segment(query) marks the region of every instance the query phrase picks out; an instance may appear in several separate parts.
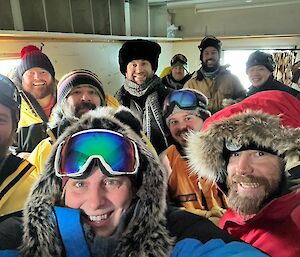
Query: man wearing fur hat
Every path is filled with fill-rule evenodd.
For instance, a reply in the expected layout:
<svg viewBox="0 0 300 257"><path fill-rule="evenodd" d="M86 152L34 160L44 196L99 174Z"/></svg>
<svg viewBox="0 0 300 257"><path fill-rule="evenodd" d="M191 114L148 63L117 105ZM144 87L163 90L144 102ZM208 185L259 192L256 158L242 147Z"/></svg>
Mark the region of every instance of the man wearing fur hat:
<svg viewBox="0 0 300 257"><path fill-rule="evenodd" d="M210 218L217 223L227 207L226 200L223 193L219 190L214 182L209 181L203 177L199 178L192 173L185 158L184 148L186 145L186 140L187 134L191 131L200 131L203 122L211 115L207 108L208 104L207 98L202 94L196 90L190 89L182 89L171 92L165 99L163 111L166 122L175 143L167 148L160 156L165 167L169 174L168 185L169 199L176 205L185 207L189 211L207 218Z"/></svg>
<svg viewBox="0 0 300 257"><path fill-rule="evenodd" d="M184 88L188 88L195 89L201 92L208 98L209 102L209 109L211 113L215 113L224 107L237 102L245 97L245 90L241 84L238 78L229 71L226 66L220 66L221 50L221 41L213 36L205 36L198 47L200 51L200 60L202 64L201 68L193 74L191 79L184 85Z"/></svg>
<svg viewBox="0 0 300 257"><path fill-rule="evenodd" d="M17 128L17 124L20 116L21 99L17 89L13 82L3 75L0 75L0 249L12 249L19 244L18 235L22 233L22 211L28 194L33 184L38 178L35 168L28 161L14 155L9 151L9 147L12 143Z"/></svg>
<svg viewBox="0 0 300 257"><path fill-rule="evenodd" d="M197 172L198 176L205 176L220 183L226 184L228 191L228 200L230 208L221 219L219 226L231 234L260 249L273 257L293 257L300 256L300 195L299 186L300 154L299 150L300 140L300 123L299 100L287 92L273 90L258 93L235 105L227 107L206 120L200 133L193 134L188 138L187 154L191 167Z"/></svg>
<svg viewBox="0 0 300 257"><path fill-rule="evenodd" d="M88 70L78 69L79 70L74 70L64 75L59 82L57 86L57 105L54 110L53 115L53 120L49 124L52 133L50 137L45 139L40 142L30 155L28 159L31 163L35 165L38 171L42 172L45 162L51 150L53 144L59 136L63 133L66 128L79 119L83 114L100 106L110 106L115 107L119 106L118 101L113 97L105 94L102 83L97 75Z"/></svg>
<svg viewBox="0 0 300 257"><path fill-rule="evenodd" d="M123 86L118 91L115 96L121 104L127 107L136 113L142 121L144 133L150 140L157 152L159 153L166 149L168 145L168 139L165 133L165 124L162 117L162 107L164 99L171 90L166 88L157 75L155 75L158 65L158 59L161 52L161 47L156 42L140 39L125 41L119 52L119 64L121 73L126 77Z"/></svg>
<svg viewBox="0 0 300 257"><path fill-rule="evenodd" d="M21 257L73 257L77 256L104 257L170 257L188 256L182 249L183 245L191 249L191 242L199 251L199 256L210 254L224 252L224 257L230 257L238 253L243 256L260 257L266 256L246 243L239 242L204 218L187 212L173 209L167 210L166 199L166 174L161 168L160 162L156 154L152 153L146 145L142 138L141 124L131 111L123 106L117 109L107 108L98 108L85 114L82 119L68 127L55 144L51 153L45 170L32 190L24 212L24 232L22 245L19 249ZM176 248L171 256L174 244Z"/></svg>
<svg viewBox="0 0 300 257"><path fill-rule="evenodd" d="M247 96L253 95L258 92L269 90L278 90L287 92L300 99L300 92L293 88L286 85L275 79L274 80L273 73L276 65L273 59L272 55L266 53L261 51L254 51L249 57L246 63L246 72L250 81L253 84L249 88L247 92Z"/></svg>
<svg viewBox="0 0 300 257"><path fill-rule="evenodd" d="M13 78L12 79L16 81L16 85L20 84L19 87L22 99L21 113L20 120L18 124L17 139L15 150L17 153L21 153L20 156L27 157L37 144L43 139L47 137L47 123L51 115L52 110L56 103L55 92L56 85L55 78L55 70L49 58L36 47L32 45L28 45L21 50L21 63L17 68Z"/></svg>
<svg viewBox="0 0 300 257"><path fill-rule="evenodd" d="M168 87L174 89L182 89L183 85L191 78L191 74L189 74L187 59L183 54L177 54L172 57L170 64L171 64L170 69L170 73L163 77L162 78L162 83L166 85Z"/></svg>

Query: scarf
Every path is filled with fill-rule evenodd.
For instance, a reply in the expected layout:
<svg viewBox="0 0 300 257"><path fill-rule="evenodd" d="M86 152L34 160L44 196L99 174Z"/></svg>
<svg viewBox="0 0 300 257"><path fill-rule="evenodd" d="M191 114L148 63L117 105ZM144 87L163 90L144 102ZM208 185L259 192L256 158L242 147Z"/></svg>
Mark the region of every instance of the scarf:
<svg viewBox="0 0 300 257"><path fill-rule="evenodd" d="M154 75L149 79L148 79L141 85L139 85L134 82L127 79L125 79L124 84L124 89L130 94L134 96L139 97L143 96L147 94L147 92L151 91L158 83L158 80L160 84L160 79L155 75Z"/></svg>
<svg viewBox="0 0 300 257"><path fill-rule="evenodd" d="M220 65L216 70L209 72L204 70L202 66L200 69L201 71L204 76L205 77L206 77L213 80L216 76L217 77L218 74L220 70Z"/></svg>
<svg viewBox="0 0 300 257"><path fill-rule="evenodd" d="M161 112L162 108L159 101L159 96L157 90L160 84L162 83L159 77L155 75L150 79L146 80L144 84L140 85L126 79L124 83L124 89L132 96L131 99L129 108L137 114L138 114L142 122L143 127L143 131L148 138L153 144L153 138L160 135L154 135L153 130L159 130L162 137L162 142L160 142L161 146L162 144L169 145L164 131L164 127ZM157 150L155 143L154 146Z"/></svg>

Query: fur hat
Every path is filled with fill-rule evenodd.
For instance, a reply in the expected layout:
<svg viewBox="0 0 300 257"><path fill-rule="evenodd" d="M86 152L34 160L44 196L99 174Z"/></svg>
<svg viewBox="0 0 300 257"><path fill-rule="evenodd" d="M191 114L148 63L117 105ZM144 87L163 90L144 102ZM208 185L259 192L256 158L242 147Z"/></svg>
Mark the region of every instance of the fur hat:
<svg viewBox="0 0 300 257"><path fill-rule="evenodd" d="M101 105L104 106L106 105L105 100L105 94L103 88L103 86L100 80L97 75L92 72L88 70L81 69L77 69L70 72L64 75L60 80L57 86L57 101L60 106L62 105L62 104L66 99L73 88L79 85L83 84L87 84L94 88L98 94L101 100Z"/></svg>
<svg viewBox="0 0 300 257"><path fill-rule="evenodd" d="M189 112L193 115L200 117L203 121L212 115L208 109L208 100L206 96L199 91L194 89L179 89L181 90L176 90L170 93L165 99L163 106L163 115L166 120L167 125L169 126L170 116L176 113L184 111L188 111ZM198 103L196 107L192 108L184 109L180 108L177 104L167 104L168 101L173 92L177 92L175 91L186 91L191 92L197 97Z"/></svg>
<svg viewBox="0 0 300 257"><path fill-rule="evenodd" d="M299 100L293 96L285 92L279 91L264 91L249 97L237 104L228 107L218 112L206 120L203 125L201 132L195 132L190 134L188 138L188 143L186 151L190 166L198 175L222 182L226 182L227 171L226 152L223 147L227 144L227 148L234 147L243 147L248 148L251 144L260 149L268 149L279 156L283 156L285 160L285 171L289 170L299 162L300 151L299 147L300 143L300 121Z"/></svg>
<svg viewBox="0 0 300 257"><path fill-rule="evenodd" d="M249 68L253 66L260 65L264 66L271 72L273 72L275 68L276 65L273 59L272 55L266 53L261 51L257 50L250 55L246 63L246 72L247 72Z"/></svg>
<svg viewBox="0 0 300 257"><path fill-rule="evenodd" d="M53 79L55 78L55 71L53 66L51 62L47 56L39 49L36 46L30 45L23 47L20 54L21 60L21 62L19 66L19 72L20 76L24 76L22 75L28 70L35 67L43 68L44 69L50 73Z"/></svg>
<svg viewBox="0 0 300 257"><path fill-rule="evenodd" d="M11 80L5 76L1 74L0 75L0 103L4 105L12 111L12 116L15 123L16 125L19 120L20 117L21 99L17 88Z"/></svg>
<svg viewBox="0 0 300 257"><path fill-rule="evenodd" d="M125 75L128 63L134 60L141 60L141 59L149 61L151 63L152 69L155 73L158 67L158 59L161 52L161 48L159 44L155 42L141 39L134 39L136 40L131 40L124 43L121 48L119 52L119 62L120 70L123 75Z"/></svg>
<svg viewBox="0 0 300 257"><path fill-rule="evenodd" d="M205 37L204 37L201 42L199 46L198 44L198 48L200 51L200 59L202 62L203 51L208 47L212 47L216 48L220 55L220 53L222 44L221 41L216 38L216 37L210 35Z"/></svg>
<svg viewBox="0 0 300 257"><path fill-rule="evenodd" d="M141 125L137 126L138 120L130 110L124 107L119 107L117 110L109 107L100 107L83 115L80 121L67 128L54 145L45 168L39 179L33 188L25 207L24 214L24 232L22 250L23 257L39 257L62 256L62 246L60 240L57 240L55 229L52 220L52 206L61 204L62 194L62 182L60 178L55 175L54 167L55 157L58 145L67 137L77 132L88 129L97 128L112 130L118 132L134 141L137 145L141 163L138 173L141 181L140 186L137 190L136 194L138 203L138 207L135 211L134 218L130 220L119 240L115 250L117 256L170 256L170 251L171 241L165 223L166 201L166 173L162 168L158 156L152 153L143 140L141 131L137 132L141 127ZM128 122L126 117L130 117L130 122Z"/></svg>

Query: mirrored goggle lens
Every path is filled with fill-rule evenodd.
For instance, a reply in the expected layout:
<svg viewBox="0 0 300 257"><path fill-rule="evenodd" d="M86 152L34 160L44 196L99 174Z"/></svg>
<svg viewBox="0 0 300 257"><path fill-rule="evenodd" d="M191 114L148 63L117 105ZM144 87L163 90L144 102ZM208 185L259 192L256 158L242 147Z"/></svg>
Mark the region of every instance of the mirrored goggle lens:
<svg viewBox="0 0 300 257"><path fill-rule="evenodd" d="M186 91L175 91L171 93L168 98L165 102L164 110L166 111L166 110L172 103L176 103L179 107L184 109L185 108L197 107L197 98L192 92Z"/></svg>
<svg viewBox="0 0 300 257"><path fill-rule="evenodd" d="M61 150L56 153L61 155L56 157L59 159L58 166L58 176L80 176L85 170L92 159L98 158L107 170L107 171L113 175L130 174L134 174L137 172L138 164L137 148L134 142L124 137L120 134L112 131L98 129L100 130L87 130L73 135L66 143L62 145Z"/></svg>

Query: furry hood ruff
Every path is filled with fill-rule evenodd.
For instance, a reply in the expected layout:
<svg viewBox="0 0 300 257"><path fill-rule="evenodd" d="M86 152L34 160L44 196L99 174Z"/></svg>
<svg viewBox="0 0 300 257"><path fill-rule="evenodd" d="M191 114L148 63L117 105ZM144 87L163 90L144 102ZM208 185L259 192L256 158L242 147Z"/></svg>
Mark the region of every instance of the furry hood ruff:
<svg viewBox="0 0 300 257"><path fill-rule="evenodd" d="M300 128L286 128L281 125L280 117L264 113L261 111L246 110L246 111L224 118L214 121L214 115L210 119L206 130L196 133L190 134L186 151L190 166L199 176L203 176L216 181L225 182L227 177L226 165L223 154L225 139L235 144L241 144L245 146L253 143L259 146L271 149L279 155L283 156L286 164L285 169L286 171L295 166L296 163L299 163L300 149Z"/></svg>
<svg viewBox="0 0 300 257"><path fill-rule="evenodd" d="M143 141L140 133L141 129L140 124L135 116L126 108L120 106L117 110L107 107L101 107L84 115L80 121L74 124L66 130L54 145L45 169L40 178L32 190L24 211L24 229L23 244L21 248L22 256L31 257L54 257L58 257L62 256L62 246L60 240L57 239L53 226L51 216L52 207L60 202L62 196L61 179L55 176L54 167L54 160L58 144L64 140L64 138L79 131L92 128L100 128L113 130L118 132L137 142L139 152L143 157L146 164L143 170L142 183L137 192L140 203L140 208L134 219L128 224L120 239L114 256L121 256L125 257L132 256L140 257L145 256L151 256L156 257L169 256L172 241L165 226L166 196L166 173L162 169L157 155L152 153Z"/></svg>

